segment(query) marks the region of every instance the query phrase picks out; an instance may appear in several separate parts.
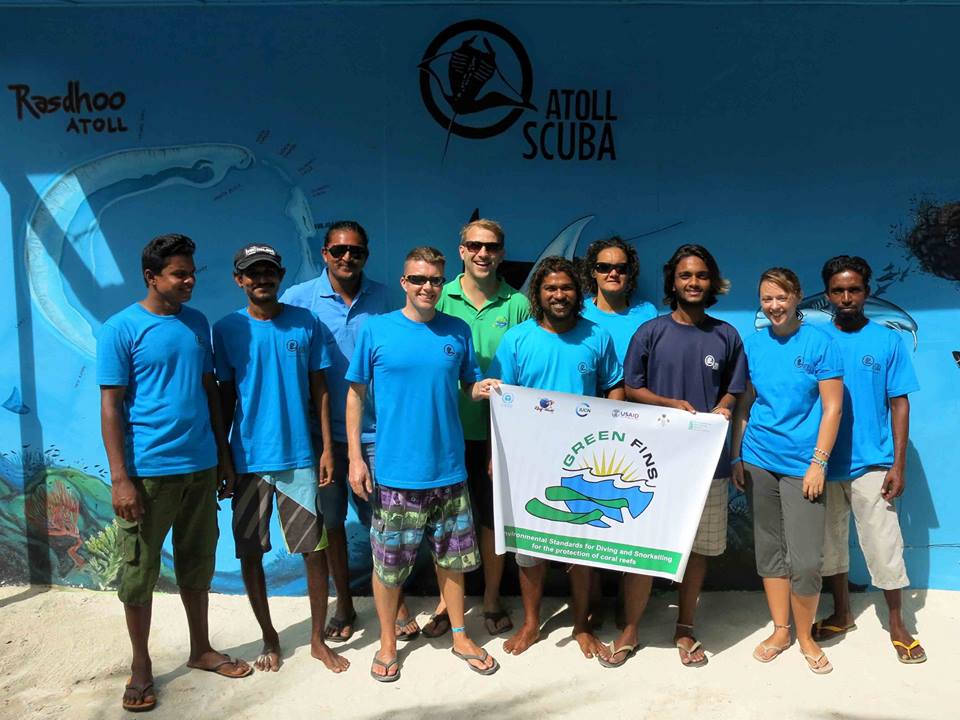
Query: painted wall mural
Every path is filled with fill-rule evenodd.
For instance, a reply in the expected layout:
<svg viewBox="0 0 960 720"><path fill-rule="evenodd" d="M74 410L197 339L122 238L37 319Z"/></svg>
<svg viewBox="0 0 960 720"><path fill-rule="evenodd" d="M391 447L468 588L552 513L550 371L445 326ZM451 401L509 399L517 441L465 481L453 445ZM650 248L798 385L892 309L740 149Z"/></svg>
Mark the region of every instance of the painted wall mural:
<svg viewBox="0 0 960 720"><path fill-rule="evenodd" d="M372 239L369 275L395 286L407 248L432 243L455 257L458 227L475 214L500 219L507 229L506 278L521 288L536 259L549 253L576 257L593 240L616 232L636 245L643 265L639 294L660 304L659 268L677 244L699 241L712 249L734 288L714 309L746 335L765 325L756 303L756 278L769 265L790 265L804 282L806 322L831 321L818 281L821 262L840 251L863 255L873 264L875 281L867 315L906 336L923 389L914 396L907 493L900 506L910 576L917 587L960 588L960 490L951 478L960 458L955 436L960 420L960 147L955 140L960 98L948 92L957 70L951 30L960 20L960 7L505 5L490 8L421 6L0 9L0 138L0 267L3 271L0 389L0 582L50 582L109 589L119 568L94 373L96 337L105 318L143 295L138 252L159 232L184 232L198 241L198 283L193 302L213 322L243 303L231 277L231 254L247 241L270 241L285 257L288 284L317 276L324 228L345 216L363 221ZM730 498L729 550L710 572L713 587L755 587L750 522L743 496ZM266 559L273 590L303 593L302 562L278 547ZM214 590L243 591L228 532L223 533ZM359 590L370 567L366 537L356 523L347 527ZM173 588L172 556L167 553L160 586ZM851 577L867 583L861 560ZM220 527L229 528L229 507L223 506Z"/></svg>

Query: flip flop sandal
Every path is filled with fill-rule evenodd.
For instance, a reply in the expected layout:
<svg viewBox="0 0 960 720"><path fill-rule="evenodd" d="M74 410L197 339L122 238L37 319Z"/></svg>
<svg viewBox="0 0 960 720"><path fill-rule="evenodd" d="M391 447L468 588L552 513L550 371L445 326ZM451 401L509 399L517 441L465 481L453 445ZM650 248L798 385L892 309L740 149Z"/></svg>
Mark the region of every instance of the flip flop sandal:
<svg viewBox="0 0 960 720"><path fill-rule="evenodd" d="M440 637L448 632L451 627L450 621L447 612L442 612L432 616L429 622L423 627L421 631L424 636L428 638L435 638Z"/></svg>
<svg viewBox="0 0 960 720"><path fill-rule="evenodd" d="M925 662L927 658L925 651L920 645L920 641L915 639L909 646L899 641L892 641L892 645L897 649L898 661L904 664L917 664ZM912 649L920 647L922 655L914 656L911 653ZM898 648L904 648L905 654L901 653Z"/></svg>
<svg viewBox="0 0 960 720"><path fill-rule="evenodd" d="M380 666L384 668L385 673L389 673L389 669L395 665L397 666L397 670L395 674L388 674L380 675L374 672L371 666L370 674L373 679L382 683L389 683L399 680L401 668L399 661L399 657L395 657L392 661L384 662L375 656L372 665L376 666Z"/></svg>
<svg viewBox="0 0 960 720"><path fill-rule="evenodd" d="M832 664L826 658L825 653L821 652L819 656L814 657L805 653L801 650L802 655L806 661L811 671L816 674L821 675L830 673L833 669ZM819 666L820 660L826 660L825 664Z"/></svg>
<svg viewBox="0 0 960 720"><path fill-rule="evenodd" d="M689 657L698 649L702 648L701 642L695 640L693 644L688 648L685 648L678 639L675 644L679 651ZM700 667L705 665L708 663L708 659L705 654L703 659L698 661L692 661L684 663L681 658L681 662L684 667Z"/></svg>
<svg viewBox="0 0 960 720"><path fill-rule="evenodd" d="M759 662L763 663L767 663L771 662L790 647L792 643L783 646L769 645L762 643L755 648L753 654L753 658ZM775 653L769 656L766 654L772 651Z"/></svg>
<svg viewBox="0 0 960 720"><path fill-rule="evenodd" d="M451 652L460 659L465 661L471 670L479 674L487 676L494 674L499 670L500 666L497 660L493 657L493 665L488 668L479 668L468 662L471 660L476 660L484 663L490 655L486 650L482 650L483 655L467 654L458 653L455 649L451 649Z"/></svg>
<svg viewBox="0 0 960 720"><path fill-rule="evenodd" d="M406 642L414 639L420 635L421 629L416 623L415 619L408 617L406 618L397 618L395 622L396 636L396 640ZM412 622L416 626L416 630L405 632L404 628Z"/></svg>
<svg viewBox="0 0 960 720"><path fill-rule="evenodd" d="M351 638L355 630L354 626L357 619L357 612L354 610L349 617L343 619L334 617L329 620L324 631L324 640L331 642L346 642ZM343 629L348 626L350 627L350 632L345 636L341 635Z"/></svg>
<svg viewBox="0 0 960 720"><path fill-rule="evenodd" d="M515 628L509 615L505 610L501 609L491 612L484 611L483 616L486 629L490 635L497 635L505 633ZM497 629L500 622L506 618L507 623Z"/></svg>
<svg viewBox="0 0 960 720"><path fill-rule="evenodd" d="M635 654L638 645L627 645L616 647L611 643L611 660L606 660L598 655L598 660L601 665L606 668L618 668L625 664L627 660ZM627 653L620 662L613 662L613 660L619 653Z"/></svg>
<svg viewBox="0 0 960 720"><path fill-rule="evenodd" d="M840 626L825 623L823 620L819 620L812 626L812 635L815 640L824 641L845 635L848 631L857 630L857 626L854 622L846 626Z"/></svg>
<svg viewBox="0 0 960 720"><path fill-rule="evenodd" d="M137 686L133 685L131 677L125 687L125 690L134 690L137 694L137 702L132 703L126 700L122 700L122 708L127 711L132 712L145 712L153 710L157 703L156 693L153 691L154 683L150 682L143 686Z"/></svg>
<svg viewBox="0 0 960 720"><path fill-rule="evenodd" d="M225 665L236 665L243 661L233 660L228 654L225 658L212 667L202 667L195 664L187 663L187 667L204 671L211 672L230 679L239 679L247 677L254 672L254 667L247 665L246 671L239 674L235 672L231 672L223 669Z"/></svg>

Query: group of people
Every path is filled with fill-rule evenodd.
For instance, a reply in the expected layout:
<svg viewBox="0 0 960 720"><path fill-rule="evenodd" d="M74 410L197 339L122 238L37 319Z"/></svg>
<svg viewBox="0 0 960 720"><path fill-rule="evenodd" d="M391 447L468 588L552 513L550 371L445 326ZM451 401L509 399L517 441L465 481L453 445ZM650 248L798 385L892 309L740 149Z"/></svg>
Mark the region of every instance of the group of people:
<svg viewBox="0 0 960 720"><path fill-rule="evenodd" d="M516 628L499 595L506 557L495 554L488 397L501 383L724 415L731 423L731 438L716 467L679 595L674 641L684 667L704 666L709 660L694 632L695 614L709 559L726 550L728 482L746 492L753 512L756 559L773 621L773 633L754 650L754 659L770 663L796 640L808 667L819 675L833 668L817 643L855 629L847 594L849 512L852 508L872 582L886 594L890 636L901 663L919 663L927 658L902 621L900 589L908 585L894 500L904 489L910 394L919 387L900 336L863 315L872 273L863 258L838 255L823 266L824 291L835 312L831 326L802 323L800 282L789 268L771 268L759 278L760 305L769 325L742 341L733 326L706 313L729 288L712 253L700 245L681 245L663 267L664 314L635 297L639 265L635 248L618 237L595 241L579 264L561 257L546 257L532 271L526 296L509 286L497 273L506 251L501 225L481 218L461 229L459 251L464 271L448 282L444 254L424 245L408 252L400 279L405 305L392 310L387 288L363 273L371 249L364 228L354 220L333 223L323 241L324 271L316 278L279 293L285 272L280 254L268 244L252 243L236 252L232 274L246 304L209 327L204 315L186 306L195 285L194 242L182 235L161 235L146 246L141 257L147 296L107 320L98 339L97 380L101 387L101 416L123 563L118 583L134 657L121 705L131 711L149 710L157 704L148 645L152 592L160 574L163 539L173 529L174 570L190 628L189 666L240 679L254 668L213 649L207 634L207 600L218 537L217 498L232 500L234 544L264 647L253 667L275 672L283 662L279 636L271 621L262 558L271 549L270 526L274 502L287 551L303 555L312 622L311 654L335 673L350 665L330 644L348 641L359 624L350 589L345 522L349 503L370 533L372 584L381 637L369 673L377 682L396 682L402 673L398 642L451 634L452 652L477 674L492 675L500 665L465 629L464 573L483 567L482 618L489 635L510 634L503 651L519 655L539 640L546 562L517 553L524 616ZM594 635L596 570L576 564L569 568L574 635L584 656L614 669L634 655L652 578L624 572L620 585L619 635L607 646ZM403 591L425 535L434 560L441 600L422 629L406 607ZM816 622L822 577L828 577L834 597L833 614ZM336 588L336 608L327 619L328 576Z"/></svg>

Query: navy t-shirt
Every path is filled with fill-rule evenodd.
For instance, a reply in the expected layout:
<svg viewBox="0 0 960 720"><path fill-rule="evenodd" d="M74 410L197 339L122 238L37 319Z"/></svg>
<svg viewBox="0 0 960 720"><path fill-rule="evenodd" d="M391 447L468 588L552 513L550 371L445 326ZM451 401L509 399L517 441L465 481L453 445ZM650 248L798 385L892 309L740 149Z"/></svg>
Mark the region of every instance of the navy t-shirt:
<svg viewBox="0 0 960 720"><path fill-rule="evenodd" d="M740 336L732 325L709 316L697 326L679 323L668 314L648 321L641 325L630 342L624 362L625 385L634 388L646 388L657 395L687 401L699 412L710 412L726 393L739 394L746 389L747 367ZM715 477L730 477L729 449L725 443L715 473Z"/></svg>

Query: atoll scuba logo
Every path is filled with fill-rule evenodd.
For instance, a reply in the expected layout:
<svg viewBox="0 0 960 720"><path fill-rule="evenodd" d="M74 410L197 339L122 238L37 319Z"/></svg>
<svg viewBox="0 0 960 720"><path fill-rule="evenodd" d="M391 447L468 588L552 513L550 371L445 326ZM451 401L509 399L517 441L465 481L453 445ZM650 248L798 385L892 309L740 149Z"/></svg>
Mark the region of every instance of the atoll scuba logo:
<svg viewBox="0 0 960 720"><path fill-rule="evenodd" d="M494 327L502 329L508 327L508 321L506 317L500 316L495 319L494 323Z"/></svg>
<svg viewBox="0 0 960 720"><path fill-rule="evenodd" d="M291 353L297 353L299 349L299 345L296 340L290 339L286 344L286 349Z"/></svg>
<svg viewBox="0 0 960 720"><path fill-rule="evenodd" d="M525 510L534 517L555 522L578 525L586 524L600 528L610 528L612 523L622 523L637 519L652 502L656 488L651 482L658 478L659 473L653 453L647 445L638 438L629 438L627 433L614 430L599 430L581 437L571 445L561 463L558 484L543 488L544 500L534 496L526 503Z"/></svg>
<svg viewBox="0 0 960 720"><path fill-rule="evenodd" d="M883 368L881 364L876 362L875 358L870 355L865 355L862 359L862 365L867 368L871 370L875 373L881 372Z"/></svg>
<svg viewBox="0 0 960 720"><path fill-rule="evenodd" d="M444 354L449 357L453 357L456 354L454 346L451 344L446 344L443 349Z"/></svg>
<svg viewBox="0 0 960 720"><path fill-rule="evenodd" d="M580 362L578 365L578 372L583 375L584 374L588 374L590 371L590 366L585 362Z"/></svg>
<svg viewBox="0 0 960 720"><path fill-rule="evenodd" d="M794 366L797 368L802 368L803 366L803 357L798 355L795 359L794 362Z"/></svg>
<svg viewBox="0 0 960 720"><path fill-rule="evenodd" d="M579 404L575 409L576 415L580 417L585 417L590 414L591 408L588 403L584 402Z"/></svg>
<svg viewBox="0 0 960 720"><path fill-rule="evenodd" d="M529 56L518 38L503 26L483 19L474 19L455 23L441 31L428 45L419 64L421 97L428 112L447 133L444 148L444 155L452 135L473 139L484 139L500 134L516 123L526 109L535 109L530 101L533 90L533 71Z"/></svg>
<svg viewBox="0 0 960 720"><path fill-rule="evenodd" d="M712 369L719 369L719 363L713 355L709 354L705 356L704 361L705 366Z"/></svg>

